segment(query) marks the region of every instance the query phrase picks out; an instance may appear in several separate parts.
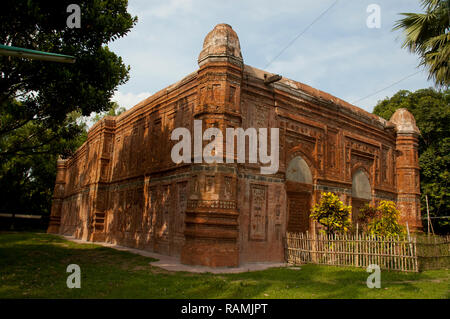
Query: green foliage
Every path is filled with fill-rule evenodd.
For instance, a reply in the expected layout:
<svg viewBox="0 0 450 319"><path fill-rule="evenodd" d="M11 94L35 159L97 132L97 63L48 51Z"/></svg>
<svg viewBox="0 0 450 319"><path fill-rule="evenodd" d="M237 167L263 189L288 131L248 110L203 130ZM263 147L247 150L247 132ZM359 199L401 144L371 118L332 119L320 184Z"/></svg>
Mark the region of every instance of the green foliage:
<svg viewBox="0 0 450 319"><path fill-rule="evenodd" d="M429 72L429 78L433 78L438 86L449 86L450 82L450 70L449 66L450 56L450 0L420 0L425 13L401 13L405 17L396 23L394 30L402 29L405 36L403 47L409 49L409 51L418 54L420 58L420 65L425 66Z"/></svg>
<svg viewBox="0 0 450 319"><path fill-rule="evenodd" d="M2 80L0 84L0 140L14 135L15 143L0 144L0 161L6 161L17 154L25 154L42 153L44 145L54 142L62 134L64 138L77 136L81 131L66 122L68 114L75 111L86 117L93 112L108 111L111 105L110 99L118 85L125 83L128 79L129 68L123 63L121 58L107 48L107 44L127 34L136 22L136 18L127 13L127 0L93 0L81 2L81 28L70 29L66 25L66 20L69 14L65 10L72 0L48 1L7 0L2 2L0 17L2 24L0 31L0 43L14 46L42 51L72 55L76 57L76 62L72 64L26 59L18 57L0 56L0 68L2 72ZM19 129L29 124L33 123L33 138L17 133ZM54 144L44 151L54 153L61 151Z"/></svg>
<svg viewBox="0 0 450 319"><path fill-rule="evenodd" d="M364 219L368 220L367 226L367 230L370 234L380 236L387 237L391 237L404 236L406 232L405 231L405 227L399 224L398 220L400 213L397 209L395 203L391 201L381 201L378 207L375 209L372 207L364 209Z"/></svg>
<svg viewBox="0 0 450 319"><path fill-rule="evenodd" d="M0 201L0 210L9 213L30 213L49 214L56 174L56 162L59 154L70 154L72 150L78 148L87 139L87 127L80 114L76 112L72 112L68 116L66 121L67 125L71 125L77 132L76 136L67 135L63 134L57 135L55 139L44 145L39 148L39 152L33 152L33 154L21 153L12 156L6 161L0 162L0 193L8 200ZM10 135L0 141L1 146L14 143L19 143L23 135L30 139L36 139L37 144L43 137L36 136L36 130L35 125L39 125L39 123L32 121L22 127L16 130L15 134ZM44 129L44 133L48 132Z"/></svg>
<svg viewBox="0 0 450 319"><path fill-rule="evenodd" d="M371 220L380 216L380 211L376 208L366 203L364 207L360 208L359 212L358 221L363 227L367 225Z"/></svg>
<svg viewBox="0 0 450 319"><path fill-rule="evenodd" d="M93 112L109 111L112 105L110 99L118 85L125 83L128 79L129 69L116 54L108 49L107 44L126 35L138 20L127 13L127 0L91 0L80 2L81 16L81 28L68 29L66 22L69 15L65 10L72 0L51 1L3 0L0 12L0 43L8 45L48 52L72 55L76 57L76 62L72 64L34 60L9 56L0 56L1 79L0 84L0 193L9 200L0 201L0 210L27 212L33 211L48 212L54 185L57 156L67 157L85 141L87 133L83 117L89 116Z"/></svg>
<svg viewBox="0 0 450 319"><path fill-rule="evenodd" d="M118 103L116 102L112 102L109 110L105 111L106 112L97 113L93 116L92 121L95 123L102 119L106 116L117 116L121 114L127 110L123 107L120 107Z"/></svg>
<svg viewBox="0 0 450 319"><path fill-rule="evenodd" d="M388 120L398 108L407 108L414 116L418 127L421 133L419 140L419 153L421 189L422 194L421 201L422 216L426 216L426 206L425 195L428 195L430 210L430 216L435 217L450 216L450 190L449 186L450 174L450 89L440 92L430 88L411 92L404 90L398 92L393 96L380 101L375 107L373 112L378 115ZM443 218L432 219L435 231L441 233L450 233L450 220Z"/></svg>
<svg viewBox="0 0 450 319"><path fill-rule="evenodd" d="M351 225L350 219L349 218L351 210L351 206L345 206L336 194L329 192L327 193L322 193L322 195L319 203L315 205L311 211L310 218L325 226L325 230L327 234L344 233L348 231Z"/></svg>
<svg viewBox="0 0 450 319"><path fill-rule="evenodd" d="M188 299L210 298L245 299L285 298L294 299L376 299L449 298L449 279L448 270L436 270L417 273L388 271L382 273L382 289L368 289L365 284L368 274L365 269L353 267L336 267L308 264L297 268L285 267L231 274L194 273L169 271L150 265L151 258L94 244L82 244L69 241L53 234L22 233L0 233L0 276L1 280L0 298L52 298L125 298L145 299L149 298ZM78 264L81 268L81 289L68 289L66 283L67 277L66 266L71 263Z"/></svg>

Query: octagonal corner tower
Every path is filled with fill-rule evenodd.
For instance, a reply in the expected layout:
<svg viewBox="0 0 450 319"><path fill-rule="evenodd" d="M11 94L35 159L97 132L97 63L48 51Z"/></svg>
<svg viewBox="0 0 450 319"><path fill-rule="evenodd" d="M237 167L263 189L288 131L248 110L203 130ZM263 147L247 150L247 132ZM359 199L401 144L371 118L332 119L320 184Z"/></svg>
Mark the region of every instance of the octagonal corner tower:
<svg viewBox="0 0 450 319"><path fill-rule="evenodd" d="M352 220L356 223L360 208L367 203L375 205L382 200L392 200L398 204L403 224L407 222L412 230L420 230L419 173L417 146L418 131L413 115L401 108L387 121L329 94L301 83L244 64L237 34L228 24L218 24L205 38L198 59L199 68L179 81L145 99L119 116L108 116L93 125L84 144L70 158L58 161L57 174L48 232L74 236L86 240L107 242L180 257L181 263L219 267L232 267L251 262L284 262L284 239L286 232L317 231L317 225L309 220L310 209L320 200L321 192L334 192L345 204L353 207ZM267 156L272 145L278 145L278 171L263 174L260 147L251 155L250 137L244 137L245 160L240 162L236 148L227 150L226 128L258 132L276 129L279 139L273 143L267 135ZM178 141L171 138L175 128L186 128L191 136L191 152L180 164L172 159L172 149ZM222 132L224 147L215 154L219 160L204 161L203 151L210 141L202 135L209 127ZM256 146L261 147L261 138L258 134ZM256 162L249 158L256 154Z"/></svg>
<svg viewBox="0 0 450 319"><path fill-rule="evenodd" d="M418 153L418 139L420 132L416 124L414 116L405 108L400 108L391 116L390 121L395 124L397 133L396 142L396 153L397 151L396 164L397 202L397 206L401 212L401 223L407 223L411 226L413 230L418 230L422 228L420 209L420 171Z"/></svg>
<svg viewBox="0 0 450 319"><path fill-rule="evenodd" d="M237 165L222 163L213 164L199 163L192 166L197 173L195 177L202 186L199 190L190 194L188 208L186 212L185 244L181 253L181 262L188 264L198 264L212 266L239 266L239 250L238 243L239 235L237 201L238 169ZM202 133L207 129L212 127L219 128L224 134L227 127L241 127L242 121L240 106L240 97L243 69L243 61L238 37L234 30L227 24L218 24L206 37L198 59L199 69L197 78L198 84L198 103L194 109L193 119L202 123ZM234 153L230 154L223 153L224 157L234 157Z"/></svg>

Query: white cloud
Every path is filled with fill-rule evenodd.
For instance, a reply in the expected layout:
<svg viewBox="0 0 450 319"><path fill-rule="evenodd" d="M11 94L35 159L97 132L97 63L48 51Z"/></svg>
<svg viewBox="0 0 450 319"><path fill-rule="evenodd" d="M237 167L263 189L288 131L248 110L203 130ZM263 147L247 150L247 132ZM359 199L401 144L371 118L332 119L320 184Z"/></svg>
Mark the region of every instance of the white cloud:
<svg viewBox="0 0 450 319"><path fill-rule="evenodd" d="M179 80L197 69L197 59L205 36L216 23L229 23L238 34L245 63L302 82L351 102L356 101L394 83L403 77L414 72L418 63L417 57L401 48L401 32L391 32L394 21L400 18L399 12L418 12L420 8L418 2L407 0L380 0L376 2L381 6L382 20L381 29L370 29L366 27L367 7L373 0L354 0L340 1L316 22L278 57L268 68L264 66L283 49L327 8L332 4L334 0L309 1L287 0L275 2L267 0L225 1L195 0L132 0L129 10L138 16L139 22L127 36L110 44L110 48L124 59L124 63L131 65L130 80L119 88L113 99L128 109L150 95L146 92L156 92ZM425 75L417 75L357 103L361 107L370 111L378 100L393 94L400 89L416 89L430 86Z"/></svg>
<svg viewBox="0 0 450 319"><path fill-rule="evenodd" d="M117 90L111 100L116 102L120 105L118 106L124 107L128 110L129 109L140 102L141 101L149 97L152 94L149 92L144 92L138 93L136 94L131 92L127 93L123 93Z"/></svg>

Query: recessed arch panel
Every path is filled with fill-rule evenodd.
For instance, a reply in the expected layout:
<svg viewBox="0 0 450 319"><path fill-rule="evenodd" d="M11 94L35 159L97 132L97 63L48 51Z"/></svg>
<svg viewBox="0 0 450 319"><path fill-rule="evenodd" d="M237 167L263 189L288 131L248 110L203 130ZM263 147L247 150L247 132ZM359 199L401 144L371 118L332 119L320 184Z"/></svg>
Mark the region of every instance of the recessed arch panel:
<svg viewBox="0 0 450 319"><path fill-rule="evenodd" d="M368 177L362 169L358 169L353 175L352 180L352 197L369 200L371 199L371 187L370 182Z"/></svg>
<svg viewBox="0 0 450 319"><path fill-rule="evenodd" d="M289 163L286 172L286 179L290 181L299 182L301 183L312 184L312 176L311 171L308 165L304 159L300 156L295 156Z"/></svg>

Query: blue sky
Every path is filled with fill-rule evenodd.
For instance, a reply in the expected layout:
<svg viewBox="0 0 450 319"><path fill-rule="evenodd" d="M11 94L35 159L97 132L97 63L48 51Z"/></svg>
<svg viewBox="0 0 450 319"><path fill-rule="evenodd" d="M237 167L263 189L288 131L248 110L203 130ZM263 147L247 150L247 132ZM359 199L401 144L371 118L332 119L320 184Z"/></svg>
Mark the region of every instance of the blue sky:
<svg viewBox="0 0 450 319"><path fill-rule="evenodd" d="M123 58L124 62L131 66L130 80L120 87L113 98L128 109L143 99L177 81L198 68L197 57L201 50L204 37L218 23L229 23L239 36L244 63L262 69L284 48L336 0L305 1L301 0L258 0L223 1L209 0L169 0L159 1L129 0L129 12L138 16L138 23L127 36L109 44L110 48ZM352 103L384 88L417 71L418 57L401 48L401 31L391 31L395 21L399 19L401 12L421 12L419 0L339 0L336 4L276 59L266 70L315 87ZM385 90L354 104L370 112L379 100L392 95L400 89L415 90L432 86L432 82L427 80L427 73L423 71ZM369 15L366 10L371 3L381 7L381 28L367 28L366 21Z"/></svg>

